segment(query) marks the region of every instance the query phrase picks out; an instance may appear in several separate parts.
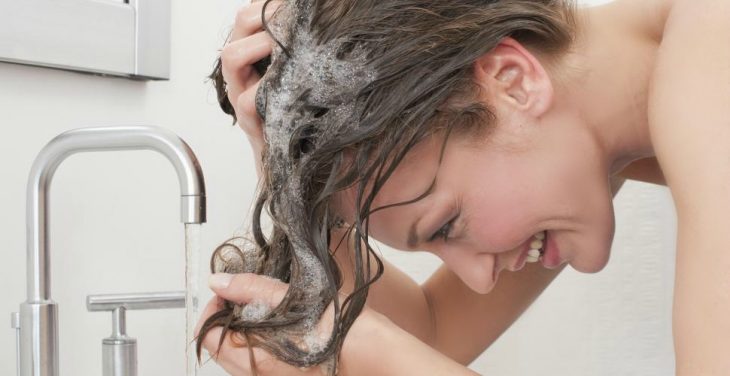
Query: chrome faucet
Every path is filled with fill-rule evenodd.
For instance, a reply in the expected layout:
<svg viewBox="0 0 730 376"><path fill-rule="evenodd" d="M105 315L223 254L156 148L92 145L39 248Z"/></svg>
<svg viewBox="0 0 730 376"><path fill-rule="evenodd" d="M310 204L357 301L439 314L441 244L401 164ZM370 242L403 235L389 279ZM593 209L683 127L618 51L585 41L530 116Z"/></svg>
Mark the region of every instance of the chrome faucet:
<svg viewBox="0 0 730 376"><path fill-rule="evenodd" d="M51 298L49 234L48 227L49 189L54 172L64 159L77 152L124 150L154 150L165 156L172 164L179 178L181 201L181 222L186 223L204 223L206 219L206 199L203 175L197 159L190 147L174 133L159 127L143 126L119 126L115 127L99 127L75 129L58 135L41 150L32 166L27 185L26 227L27 231L27 300L20 305L20 314L14 316L14 324L19 324L19 370L21 376L59 376L58 349L58 320L57 305Z"/></svg>

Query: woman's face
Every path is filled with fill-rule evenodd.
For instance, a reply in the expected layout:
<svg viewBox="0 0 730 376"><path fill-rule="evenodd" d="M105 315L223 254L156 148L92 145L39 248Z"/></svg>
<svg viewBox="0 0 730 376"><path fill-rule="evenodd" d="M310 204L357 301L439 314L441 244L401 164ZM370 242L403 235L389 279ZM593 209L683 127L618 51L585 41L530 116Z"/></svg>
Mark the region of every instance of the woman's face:
<svg viewBox="0 0 730 376"><path fill-rule="evenodd" d="M486 142L479 142L462 135L450 137L445 148L442 163L437 162L444 135L438 134L422 142L410 151L377 195L370 209L414 199L428 190L435 176L436 182L430 194L415 203L387 208L371 214L369 218L369 232L371 237L393 248L408 251L427 251L436 255L472 289L480 293L488 293L496 283L496 276L503 269L513 270L534 234L547 230L547 236L559 251L560 263L567 262L581 272L597 272L607 263L614 230L612 202L607 173L601 162L600 152L589 136L572 127L557 122L538 126L521 126L519 121L497 127ZM344 195L347 218L354 218L354 189Z"/></svg>
<svg viewBox="0 0 730 376"><path fill-rule="evenodd" d="M567 262L580 272L597 272L607 264L614 231L614 219L609 180L610 159L596 130L587 125L565 93L556 93L549 77L537 59L512 38L506 38L498 47L475 62L475 79L483 88L480 99L489 104L498 121L482 139L453 134L447 142L441 164L438 160L444 134L436 134L411 150L376 196L370 209L411 200L426 192L435 177L436 181L430 194L416 202L377 211L369 216L369 233L371 237L394 248L409 251L423 250L435 254L475 292L486 293L492 289L501 269L515 270L521 253L528 249L529 242L535 234L546 230L548 242L557 248L560 261L546 266L552 268ZM354 217L354 189L350 189L338 197L343 215L350 220Z"/></svg>

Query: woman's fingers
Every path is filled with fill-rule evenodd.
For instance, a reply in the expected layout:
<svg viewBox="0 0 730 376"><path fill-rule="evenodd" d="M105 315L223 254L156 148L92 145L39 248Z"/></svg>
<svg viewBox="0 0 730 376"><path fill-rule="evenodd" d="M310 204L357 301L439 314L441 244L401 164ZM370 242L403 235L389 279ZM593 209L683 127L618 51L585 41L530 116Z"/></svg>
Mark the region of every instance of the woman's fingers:
<svg viewBox="0 0 730 376"><path fill-rule="evenodd" d="M212 359L227 371L230 375L248 375L251 371L251 365L248 348L244 347L247 345L242 335L235 332L229 331L221 343L221 336L223 332L223 327L215 327L210 330L203 339L202 346L208 353ZM284 365L270 354L261 348L253 347L254 358L259 375L277 375L281 373L275 371Z"/></svg>
<svg viewBox="0 0 730 376"><path fill-rule="evenodd" d="M250 273L231 274L223 273L212 274L209 280L209 284L212 290L219 296L224 299L241 304L249 303L255 301L261 302L271 307L276 307L283 299L288 289L288 284L275 279Z"/></svg>
<svg viewBox="0 0 730 376"><path fill-rule="evenodd" d="M271 53L271 45L264 44L251 50L251 55L247 56L237 55L236 48L244 49L252 41L248 38L271 39L262 32L234 43L226 47L222 55L222 70L228 93L228 98L233 107L236 116L237 122L247 135L253 151L257 176L261 177L262 171L261 154L264 147L264 141L262 125L263 121L256 111L255 96L260 83L260 78L253 68L252 63ZM246 45L238 45L239 42Z"/></svg>
<svg viewBox="0 0 730 376"><path fill-rule="evenodd" d="M231 103L235 103L238 96L249 86L259 80L258 75L253 68L252 64L271 54L273 46L273 39L263 31L227 44L223 49L221 53L221 69L228 92L228 98Z"/></svg>
<svg viewBox="0 0 730 376"><path fill-rule="evenodd" d="M203 310L194 330L194 337L197 338L199 334L201 328L206 319L223 308L224 300L217 296L212 297Z"/></svg>
<svg viewBox="0 0 730 376"><path fill-rule="evenodd" d="M249 354L250 349L253 353L256 369L261 376L269 376L322 375L319 367L300 368L288 364L278 359L255 344L250 348L243 334L233 331L229 331L222 337L224 330L221 326L210 329L204 338L199 339L202 346L210 355L212 359L232 375L251 375L252 359ZM208 283L217 296L208 303L202 315L201 322L221 308L224 300L240 304L259 302L274 307L280 304L288 289L288 284L276 279L251 273L230 274L226 273L216 273L211 275ZM329 338L332 326L332 318L328 317L317 324L316 335L325 343ZM331 303L323 316L333 316L334 309Z"/></svg>
<svg viewBox="0 0 730 376"><path fill-rule="evenodd" d="M234 351L237 353L236 349L240 349L241 347L246 345L245 341L239 338L233 339L232 336L237 335L233 332L229 331L221 344L220 338L223 332L223 328L219 326L213 328L208 332L203 340L202 344L211 357L216 358L226 358L227 352Z"/></svg>
<svg viewBox="0 0 730 376"><path fill-rule="evenodd" d="M256 1L239 9L236 15L234 28L231 34L230 40L233 41L252 34L262 29L263 29L261 14L265 1ZM265 17L268 22L271 16L278 8L283 3L280 1L271 1L266 7Z"/></svg>
<svg viewBox="0 0 730 376"><path fill-rule="evenodd" d="M241 347L243 343L237 340L232 340L233 333L229 331L221 343L220 339L223 332L223 327L215 327L208 332L203 340L202 346L208 353L213 360L226 370L229 374L236 375L247 375L250 370L248 350ZM254 347L255 356L259 355Z"/></svg>
<svg viewBox="0 0 730 376"><path fill-rule="evenodd" d="M262 30L261 12L264 2L253 3L243 7L237 12L235 24L228 42L221 52L222 70L229 94L229 101L234 102L236 97L247 87L246 83L248 76L255 76L254 83L259 77L251 68L252 64L271 54L271 49L274 43L272 38ZM274 12L281 5L281 1L272 1L267 7L265 16L268 20Z"/></svg>
<svg viewBox="0 0 730 376"><path fill-rule="evenodd" d="M261 159L265 143L263 131L263 122L256 111L255 100L256 93L260 84L260 80L253 85L246 89L237 99L234 106L237 116L239 126L245 133L251 145L253 153L257 176L261 176L263 172Z"/></svg>
<svg viewBox="0 0 730 376"><path fill-rule="evenodd" d="M261 153L264 144L262 128L262 120L256 111L255 100L256 91L261 78L252 65L271 54L275 41L263 30L262 11L266 20L270 20L272 16L284 2L280 0L276 1L255 1L243 7L237 12L234 26L227 43L220 54L221 70L228 99L233 107L237 121L242 128L247 134L252 145L256 163L257 175L261 177Z"/></svg>
<svg viewBox="0 0 730 376"><path fill-rule="evenodd" d="M247 350L241 351L241 347L246 345L245 341L238 333L228 332L222 343L220 340L223 332L223 328L219 326L210 329L203 338L197 339L202 342L202 346L214 360L231 374L236 375L248 374L250 369ZM204 322L213 314L223 308L224 300L218 296L214 296L207 304L203 311L195 329L195 337L197 337ZM262 350L253 349L258 362L260 356L266 358L267 354L258 354Z"/></svg>
<svg viewBox="0 0 730 376"><path fill-rule="evenodd" d="M250 86L238 96L234 102L238 118L243 120L238 122L243 131L248 135L252 142L255 141L262 144L263 142L263 130L260 119L256 110L255 99L256 93L260 84L260 81L257 82Z"/></svg>

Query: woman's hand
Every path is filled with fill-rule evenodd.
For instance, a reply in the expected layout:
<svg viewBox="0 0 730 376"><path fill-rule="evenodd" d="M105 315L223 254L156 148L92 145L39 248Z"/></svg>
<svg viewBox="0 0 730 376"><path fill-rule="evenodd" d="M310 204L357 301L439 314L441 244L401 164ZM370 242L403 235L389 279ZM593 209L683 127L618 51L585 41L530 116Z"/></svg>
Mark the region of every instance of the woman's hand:
<svg viewBox="0 0 730 376"><path fill-rule="evenodd" d="M258 1L243 7L238 11L233 29L228 42L224 47L221 53L221 70L226 86L228 99L234 109L239 126L244 130L252 146L258 176L261 177L261 155L264 145L262 122L255 109L255 96L261 78L252 65L271 54L274 41L263 29L261 14L264 2ZM281 1L271 1L266 8L266 19L268 20L274 12L281 5Z"/></svg>
<svg viewBox="0 0 730 376"><path fill-rule="evenodd" d="M233 302L241 304L253 302L259 302L274 308L281 302L287 291L289 285L278 280L249 273L233 274L218 273L211 276L209 283L211 288L217 295L209 301L202 314L195 331L196 338L204 321L210 316L221 309L224 299ZM217 363L223 367L229 374L237 376L251 375L251 366L248 348L242 346L244 341L242 336L229 332L220 347L218 346L222 331L222 327L216 327L208 332L203 341L202 345ZM315 376L326 375L325 369L319 367L299 368L280 361L264 350L254 346L253 350L258 374L262 376L275 375L282 375L301 376L306 375ZM354 324L345 342L340 362L345 362L345 350L352 336L356 336L356 330L372 332L375 328L361 328L375 322L368 319L374 312L365 308ZM317 327L317 334L325 342L330 336L334 312L333 304L329 305ZM340 375L348 375L340 364ZM354 339L361 343L365 338Z"/></svg>

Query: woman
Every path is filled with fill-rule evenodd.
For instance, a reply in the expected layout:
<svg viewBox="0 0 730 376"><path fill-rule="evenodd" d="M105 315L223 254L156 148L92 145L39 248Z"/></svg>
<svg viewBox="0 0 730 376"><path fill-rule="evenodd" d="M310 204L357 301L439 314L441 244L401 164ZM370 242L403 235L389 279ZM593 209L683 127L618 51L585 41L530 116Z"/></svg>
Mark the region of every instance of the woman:
<svg viewBox="0 0 730 376"><path fill-rule="evenodd" d="M275 228L268 241L254 223L259 262L256 267L231 267L231 257L218 253L214 271L234 271L213 276L210 284L217 296L202 313L200 342L231 375L248 375L254 363L260 374L319 374L333 370L292 367L319 363L338 353L340 375L449 375L474 374L464 366L485 350L527 307L567 263L580 272L599 272L607 263L614 230L611 199L626 178L668 185L678 214L677 268L673 318L677 375L730 375L730 360L723 351L730 345L730 254L722 247L728 236L730 189L730 46L730 2L707 0L616 1L600 7L574 9L566 1L333 1L320 0L311 7L287 7L288 15L309 15L314 39L311 49L319 59L307 60L293 48L306 45L301 29L285 28L304 18L280 18L273 30L262 31L262 3L243 7L221 59L231 110L265 164L259 166L264 182L256 216L269 199ZM389 265L372 273L369 264L380 262L367 247L368 235L399 250L429 250L445 264L421 287ZM348 62L348 72L362 72L341 92L326 91L333 71L327 52ZM304 330L298 323L311 316L321 317L315 332L329 341L286 342ZM324 273L318 294L310 297L303 273L306 257L318 261L306 265ZM272 64L262 86L252 64L272 53ZM276 307L265 317L241 314L255 303ZM347 227L355 230L350 242L338 243ZM301 62L326 67L311 74ZM270 252L288 257L270 259ZM279 277L279 282L255 274ZM243 337L230 336L230 328Z"/></svg>

